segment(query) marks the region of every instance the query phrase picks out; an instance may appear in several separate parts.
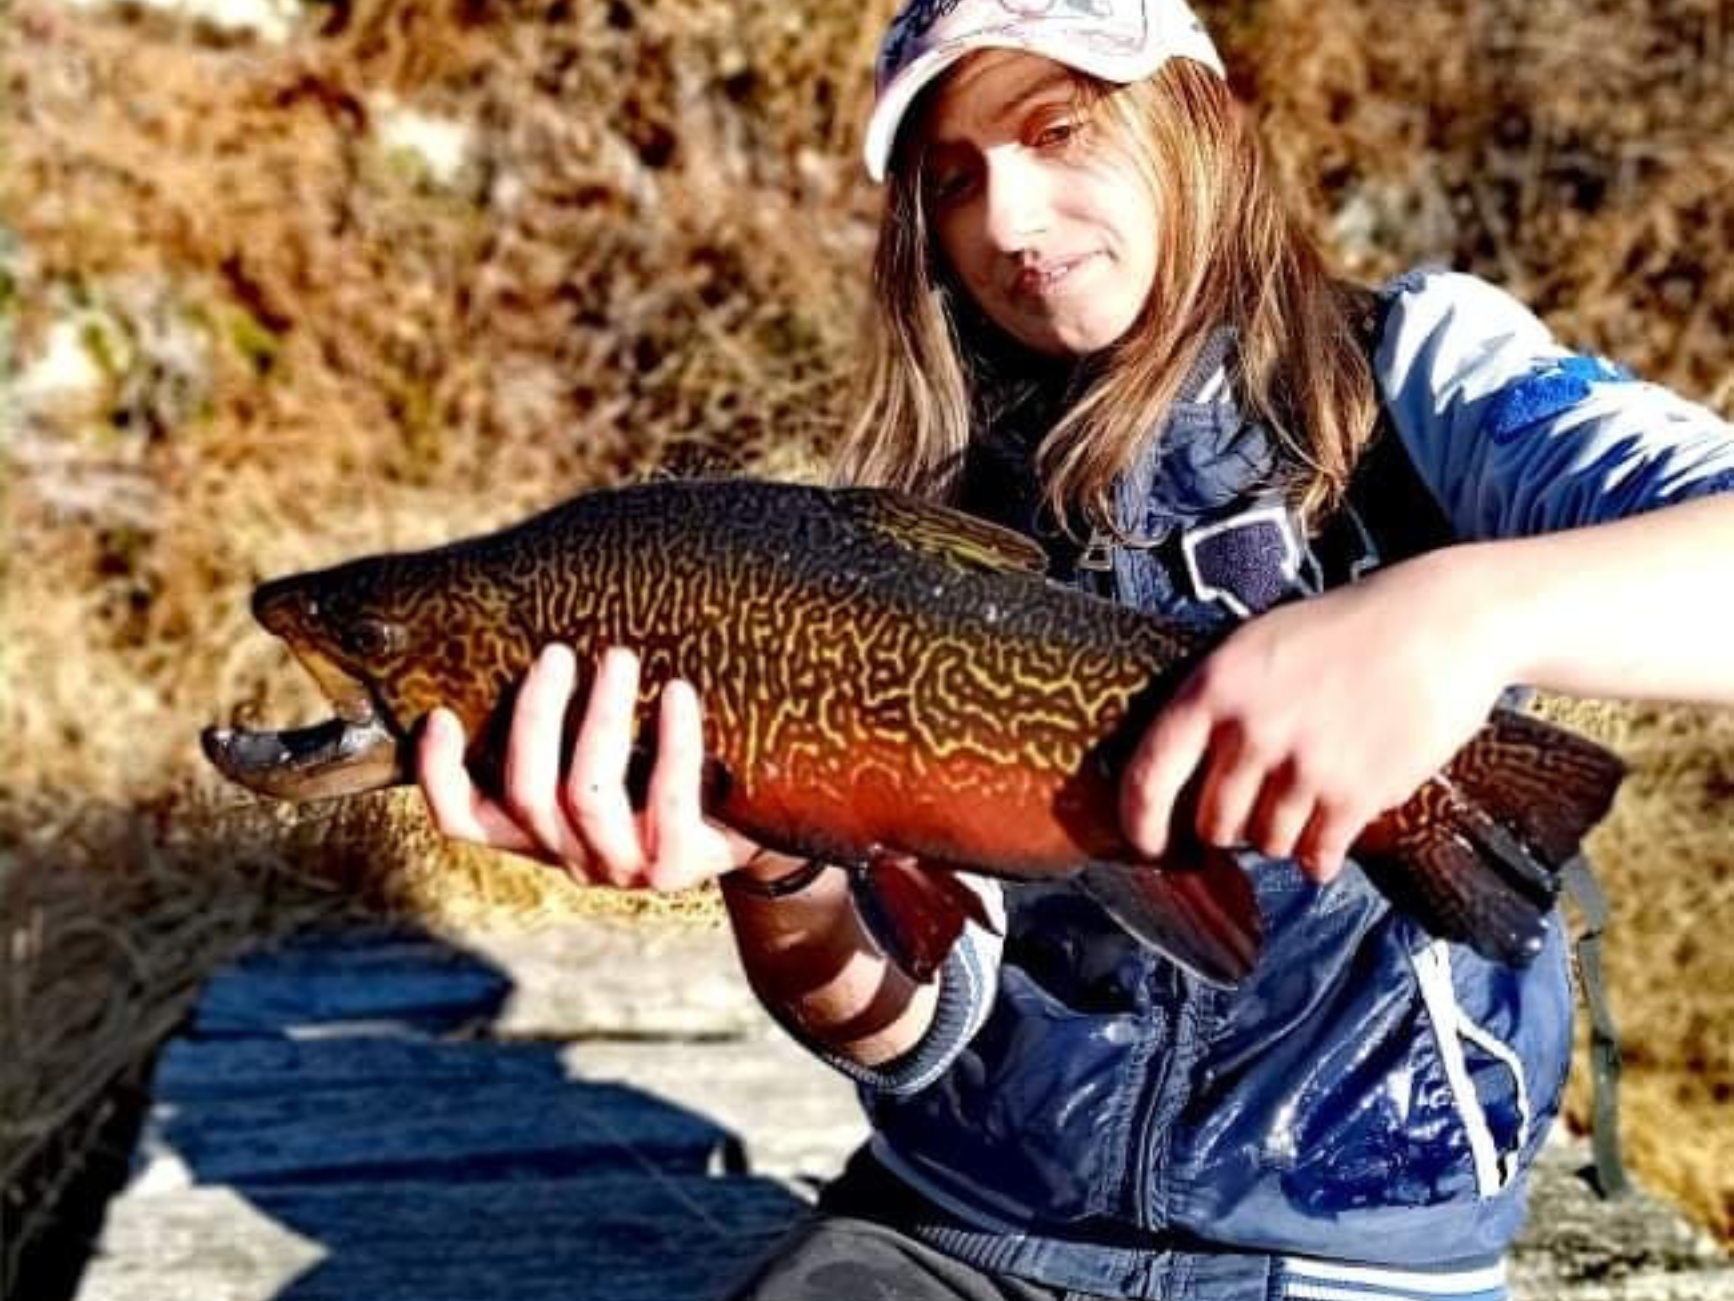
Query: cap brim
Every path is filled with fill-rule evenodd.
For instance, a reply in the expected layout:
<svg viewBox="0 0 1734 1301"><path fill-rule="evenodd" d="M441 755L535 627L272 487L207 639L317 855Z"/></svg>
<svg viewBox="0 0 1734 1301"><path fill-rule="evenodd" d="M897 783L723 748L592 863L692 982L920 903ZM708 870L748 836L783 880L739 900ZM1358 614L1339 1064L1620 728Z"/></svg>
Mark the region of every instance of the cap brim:
<svg viewBox="0 0 1734 1301"><path fill-rule="evenodd" d="M923 89L968 54L986 46L970 45L942 47L927 52L900 69L877 99L867 125L864 142L864 160L869 177L877 184L885 179L898 130L909 107Z"/></svg>
<svg viewBox="0 0 1734 1301"><path fill-rule="evenodd" d="M922 54L899 70L879 95L868 121L863 142L863 156L868 175L875 183L885 180L898 131L908 110L921 91L968 54L987 49L1015 49L1048 59L1106 81L1125 84L1151 76L1172 57L1186 57L1202 63L1220 76L1225 74L1220 58L1201 30L1197 49L1159 43L1152 49L1125 52L1080 50L1073 43L1052 51L1043 48L1043 43L1009 35L1000 39L982 32L967 40L941 45Z"/></svg>

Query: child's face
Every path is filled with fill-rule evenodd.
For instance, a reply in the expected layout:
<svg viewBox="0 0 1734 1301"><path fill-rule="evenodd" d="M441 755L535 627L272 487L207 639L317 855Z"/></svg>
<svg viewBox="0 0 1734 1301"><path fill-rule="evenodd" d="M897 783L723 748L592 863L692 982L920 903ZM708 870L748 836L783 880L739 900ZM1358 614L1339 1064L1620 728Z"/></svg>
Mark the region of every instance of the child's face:
<svg viewBox="0 0 1734 1301"><path fill-rule="evenodd" d="M925 204L944 259L983 312L1010 335L1036 351L1061 357L1087 354L1119 340L1143 310L1155 278L1157 205L1132 158L1089 113L1066 70L1048 60L1016 51L987 51L964 61L940 88L926 121Z"/></svg>

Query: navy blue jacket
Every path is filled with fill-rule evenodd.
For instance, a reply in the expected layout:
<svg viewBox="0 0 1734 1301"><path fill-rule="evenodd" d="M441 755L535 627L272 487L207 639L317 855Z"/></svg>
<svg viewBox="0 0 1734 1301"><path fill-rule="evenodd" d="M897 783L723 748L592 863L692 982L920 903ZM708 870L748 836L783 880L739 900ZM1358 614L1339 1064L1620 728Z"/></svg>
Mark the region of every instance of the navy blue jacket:
<svg viewBox="0 0 1734 1301"><path fill-rule="evenodd" d="M1430 937L1386 902L1352 863L1328 888L1309 883L1292 863L1247 856L1266 931L1266 949L1249 981L1231 993L1201 984L1131 939L1082 894L1063 885L981 884L990 906L1005 910L1004 941L972 925L941 971L940 1011L922 1043L889 1068L871 1072L831 1059L858 1079L874 1133L837 1194L978 1265L1093 1294L1147 1298L1503 1297L1502 1255L1522 1221L1524 1173L1557 1111L1570 1059L1572 1004L1565 945L1556 926L1534 966L1517 971ZM1426 500L1408 504L1437 521L1438 541L1537 532L1612 518L1699 493L1734 488L1734 431L1711 412L1557 345L1528 311L1483 281L1444 274L1411 276L1388 287L1373 365L1405 473L1379 482L1380 502L1355 498L1328 548L1309 544L1268 489L1275 450L1263 430L1243 420L1233 400L1226 335L1207 353L1164 428L1116 491L1121 525L1151 545L1107 548L1103 581L1119 600L1175 618L1217 625L1355 577L1390 559L1390 495L1406 477ZM1040 529L1014 445L983 442L976 506L1026 528ZM1061 571L1078 559L1057 549Z"/></svg>

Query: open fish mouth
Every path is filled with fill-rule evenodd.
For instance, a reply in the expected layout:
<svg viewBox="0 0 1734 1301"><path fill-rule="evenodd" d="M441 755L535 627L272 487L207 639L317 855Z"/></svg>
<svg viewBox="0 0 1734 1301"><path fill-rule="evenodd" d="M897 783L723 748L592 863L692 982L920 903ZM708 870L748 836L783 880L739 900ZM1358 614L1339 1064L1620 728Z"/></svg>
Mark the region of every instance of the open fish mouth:
<svg viewBox="0 0 1734 1301"><path fill-rule="evenodd" d="M208 758L226 777L262 794L295 802L347 796L406 782L410 770L403 740L376 719L357 724L336 717L312 726L277 731L209 726L201 732L201 743Z"/></svg>
<svg viewBox="0 0 1734 1301"><path fill-rule="evenodd" d="M337 708L334 718L301 728L274 730L210 726L201 732L201 745L208 759L228 778L263 795L299 802L353 795L407 782L414 777L411 740L385 720L366 687L324 656L296 648L296 653Z"/></svg>

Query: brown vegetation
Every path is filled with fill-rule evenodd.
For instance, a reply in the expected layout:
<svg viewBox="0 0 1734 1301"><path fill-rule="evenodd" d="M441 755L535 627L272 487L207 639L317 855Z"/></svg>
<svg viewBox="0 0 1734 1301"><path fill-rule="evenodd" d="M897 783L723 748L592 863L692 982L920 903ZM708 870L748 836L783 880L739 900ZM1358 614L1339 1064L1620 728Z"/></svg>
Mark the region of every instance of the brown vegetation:
<svg viewBox="0 0 1734 1301"><path fill-rule="evenodd" d="M437 843L403 794L301 816L261 809L217 787L197 756L196 729L236 705L280 719L319 708L282 653L249 624L244 596L255 579L349 554L470 533L597 482L693 466L809 474L844 417L875 201L855 158L873 40L888 7L717 0L563 0L501 8L460 0L346 0L306 7L300 35L274 46L162 16L15 0L0 45L9 130L0 177L0 360L9 347L22 371L7 397L0 651L0 1194L8 1226L39 1227L93 1126L71 1126L171 1028L207 970L243 945L339 906L449 919L652 906L573 890L543 872ZM1228 0L1207 6L1240 84L1261 103L1278 157L1346 268L1371 278L1428 259L1484 272L1530 300L1566 336L1729 411L1734 403L1734 20L1724 0L1453 0L1421 8L1347 0ZM1641 1173L1733 1238L1734 961L1719 941L1734 923L1734 719L1724 712L1554 703L1552 708L1617 745L1638 769L1595 849L1618 912L1611 957L1617 1005L1628 1032L1628 1136ZM381 134L400 106L462 122L470 147L452 176ZM60 331L80 339L95 382L56 391L33 369ZM703 896L660 909L706 918Z"/></svg>

